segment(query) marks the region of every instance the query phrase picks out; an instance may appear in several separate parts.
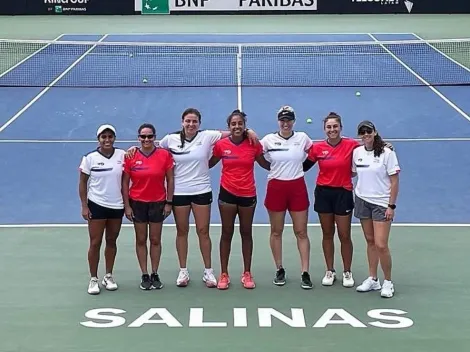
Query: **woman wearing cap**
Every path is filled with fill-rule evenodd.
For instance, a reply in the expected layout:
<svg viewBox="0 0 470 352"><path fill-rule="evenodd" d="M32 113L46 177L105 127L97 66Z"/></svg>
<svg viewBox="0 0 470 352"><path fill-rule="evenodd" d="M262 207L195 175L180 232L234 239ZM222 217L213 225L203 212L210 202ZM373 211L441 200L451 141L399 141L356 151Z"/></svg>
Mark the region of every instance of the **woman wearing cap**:
<svg viewBox="0 0 470 352"><path fill-rule="evenodd" d="M142 145L133 156L125 159L122 189L126 217L134 224L136 239L136 254L142 274L140 286L141 290L161 289L163 286L158 273L162 249L161 242L163 220L171 214L171 205L174 189L174 178L173 174L174 162L172 155L166 150L155 146L156 129L152 124L142 124L138 130L138 137ZM147 255L148 255L147 243L150 239L151 276L148 273Z"/></svg>
<svg viewBox="0 0 470 352"><path fill-rule="evenodd" d="M80 166L79 195L82 209L81 214L84 220L88 221L88 229L90 241L88 253L89 270L91 277L88 288L88 294L100 294L98 274L101 244L106 229L106 235L105 259L106 273L101 284L108 290L116 290L118 287L113 276L113 270L117 249L116 241L120 232L124 210L124 205L121 190L121 180L125 151L114 147L116 131L112 125L102 125L97 129L98 148L83 156Z"/></svg>
<svg viewBox="0 0 470 352"><path fill-rule="evenodd" d="M357 174L357 183L355 189L355 208L354 215L360 220L367 245L367 253L369 268L369 276L356 290L360 292L366 292L376 290L381 290L381 297L392 298L394 294L394 287L391 277L392 262L388 244L391 225L394 218L399 186L399 176L400 168L396 154L381 138L372 122L363 120L358 126L358 134L364 144L353 151L353 172ZM379 262L385 278L381 287L377 272Z"/></svg>
<svg viewBox="0 0 470 352"><path fill-rule="evenodd" d="M270 164L270 170L268 176L267 192L264 204L268 212L271 226L270 244L276 267L275 277L273 283L280 286L286 284L286 272L283 266L282 253L282 238L285 222L285 217L287 210L291 217L300 255L301 265L301 287L305 289L313 288L309 273L310 242L307 231L309 200L306 184L304 179L303 162L312 143L311 139L303 132L298 132L293 130L295 122L295 112L290 106L283 106L278 112L279 131L265 136L261 141L266 159Z"/></svg>
<svg viewBox="0 0 470 352"><path fill-rule="evenodd" d="M217 280L213 272L211 255L212 245L209 233L212 198L212 190L209 171L209 162L214 144L221 139L230 136L230 131L199 130L202 117L200 112L194 108L188 108L183 113L181 118L182 129L174 133L168 134L159 142L159 146L170 151L175 161L174 175L175 179L175 192L171 202L177 230L176 241L176 246L180 267L179 273L176 282L177 286L184 287L188 285L190 280L189 271L187 267L187 261L189 226L189 219L192 211L195 220L200 249L205 267L202 279L206 286L212 288L217 287ZM247 136L252 143L257 141L257 135L252 131L247 129ZM133 155L135 147L129 149L128 154Z"/></svg>
<svg viewBox="0 0 470 352"><path fill-rule="evenodd" d="M246 134L246 114L236 109L228 116L227 123L232 136L220 140L215 144L212 157L209 162L209 166L213 167L222 159L222 166L219 197L219 208L222 225L222 230L219 247L220 255L221 273L218 281L217 288L223 290L228 289L230 284L230 277L228 271L228 267L235 222L237 215L239 219L243 261L244 268L241 277L241 282L244 288L251 289L255 288L255 284L251 270L253 245L252 230L253 220L257 201L254 171L254 165L255 161L262 167L269 170L269 164L264 158L261 143L251 144L248 140Z"/></svg>

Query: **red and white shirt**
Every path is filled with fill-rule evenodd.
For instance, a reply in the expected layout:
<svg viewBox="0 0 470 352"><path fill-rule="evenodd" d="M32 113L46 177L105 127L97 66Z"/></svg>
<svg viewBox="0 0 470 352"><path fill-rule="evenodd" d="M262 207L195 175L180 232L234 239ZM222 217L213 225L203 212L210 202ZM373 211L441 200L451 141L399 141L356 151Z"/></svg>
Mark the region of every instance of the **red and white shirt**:
<svg viewBox="0 0 470 352"><path fill-rule="evenodd" d="M239 197L252 197L256 196L256 191L254 173L254 163L256 158L264 153L261 144L252 145L246 138L240 144L236 144L229 138L225 138L218 141L215 145L213 151L214 156L221 158L222 162L221 181L221 186L230 193Z"/></svg>
<svg viewBox="0 0 470 352"><path fill-rule="evenodd" d="M171 154L167 150L160 148L155 148L149 155L145 155L139 148L132 158L125 159L124 168L124 172L130 175L131 185L129 192L129 197L134 200L145 202L158 202L166 200L166 190L165 186L166 172L170 169L174 167L174 161Z"/></svg>
<svg viewBox="0 0 470 352"><path fill-rule="evenodd" d="M339 187L349 190L353 190L351 163L354 149L358 147L359 143L354 139L343 137L339 143L334 146L330 144L325 140L314 144L310 149L308 155L308 159L314 162L318 163L319 171L316 184L320 186Z"/></svg>

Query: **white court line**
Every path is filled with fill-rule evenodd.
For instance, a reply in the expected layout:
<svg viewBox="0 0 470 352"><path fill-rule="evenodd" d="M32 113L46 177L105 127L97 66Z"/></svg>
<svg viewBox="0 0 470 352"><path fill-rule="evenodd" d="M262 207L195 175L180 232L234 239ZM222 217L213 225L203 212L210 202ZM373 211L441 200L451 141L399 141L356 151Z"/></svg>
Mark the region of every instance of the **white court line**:
<svg viewBox="0 0 470 352"><path fill-rule="evenodd" d="M4 76L33 57L38 54L49 46L53 44L53 42L57 41L64 35L62 34L57 37L58 38L53 39L51 43L47 44L22 60L16 64L0 74L0 78Z"/></svg>
<svg viewBox="0 0 470 352"><path fill-rule="evenodd" d="M52 82L18 112L4 124L0 128L0 132L4 131L7 127L17 119L28 109L38 100L46 93L61 79L70 71L81 61L96 47L96 43L88 50L83 54L74 62ZM98 43L105 39L107 35L104 35L98 42Z"/></svg>
<svg viewBox="0 0 470 352"><path fill-rule="evenodd" d="M69 224L0 224L0 228L10 229L15 228L86 228L88 224L74 224ZM463 228L470 227L470 223L455 224L453 223L394 223L391 227L412 227L410 228L419 227L443 227L447 228L456 227L458 228L465 227ZM251 226L258 228L268 228L271 226L268 224L259 223L255 223ZM307 227L320 227L320 224L316 223L309 223ZM174 228L177 226L174 224L163 224L163 227ZM133 224L123 224L122 227L127 228L133 228ZM359 227L362 226L358 223L353 223L351 227ZM221 227L221 223L220 225L215 223L210 225L212 227ZM285 224L285 227L292 227L292 224ZM195 224L190 224L190 227L195 227ZM239 224L235 224L235 227L239 227Z"/></svg>
<svg viewBox="0 0 470 352"><path fill-rule="evenodd" d="M429 47L433 49L437 52L442 55L446 58L459 66L465 70L469 72L470 72L470 68L467 67L460 63L443 52L430 44L423 39L423 38L418 35L414 33L412 34L418 39L422 41L423 41L423 43L428 45Z"/></svg>
<svg viewBox="0 0 470 352"><path fill-rule="evenodd" d="M131 33L127 32L125 33L108 33L109 36L128 36L151 35L190 35L223 36L248 36L265 35L269 36L280 35L286 36L295 35L363 35L369 35L369 33L363 32L291 32L262 32L232 33L226 32L228 33L192 32L139 32ZM392 35L414 35L414 33L406 32L374 32L374 34L378 34L383 35L383 34ZM90 36L93 35L101 35L99 34L69 33L65 33L62 35L75 35L73 36L86 35Z"/></svg>
<svg viewBox="0 0 470 352"><path fill-rule="evenodd" d="M449 142L470 141L470 137L460 137L438 138L389 138L383 137L386 141L393 142ZM57 140L23 139L0 139L0 143L97 143L97 140ZM117 140L116 143L138 143L138 140ZM314 139L311 141L318 142L324 140L322 139Z"/></svg>
<svg viewBox="0 0 470 352"><path fill-rule="evenodd" d="M369 36L379 43L381 47L385 50L398 62L430 89L437 95L453 108L461 115L465 118L470 122L470 116L467 114L455 104L440 92L436 88L432 86L423 78L419 75L407 65L387 48L371 34L369 32Z"/></svg>

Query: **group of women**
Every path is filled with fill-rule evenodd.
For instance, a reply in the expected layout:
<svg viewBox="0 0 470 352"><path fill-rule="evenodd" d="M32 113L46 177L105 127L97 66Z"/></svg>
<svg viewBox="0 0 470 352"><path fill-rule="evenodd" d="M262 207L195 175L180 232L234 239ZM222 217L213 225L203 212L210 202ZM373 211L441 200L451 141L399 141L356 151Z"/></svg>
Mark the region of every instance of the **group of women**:
<svg viewBox="0 0 470 352"><path fill-rule="evenodd" d="M306 290L314 287L309 273L310 243L307 228L310 203L304 174L317 163L319 170L314 195L314 210L318 213L321 224L326 271L322 282L323 286L332 286L336 278L334 263L334 232L338 228L343 266L342 285L349 288L355 285L352 272L353 245L351 239L351 222L353 214L360 219L367 245L369 276L356 290L361 292L381 290L381 297L392 297L395 292L391 277L391 259L388 242L398 191L398 174L400 170L394 149L382 140L372 122L364 120L358 127L358 134L363 143L341 136L342 122L339 114L331 113L323 120L326 140L314 144L306 133L293 130L296 119L295 111L290 106L282 106L277 115L279 130L259 140L255 132L247 128L246 114L236 109L227 118L228 131L200 130L201 113L192 107L182 113L182 130L166 135L159 143L155 143L156 133L154 126L145 123L138 129L139 147L132 147L126 152L113 146L117 132L112 125L101 125L97 132L99 148L82 158L79 189L82 206L82 215L89 225L90 244L88 256L91 277L88 290L89 294L99 294L100 288L97 272L102 239L105 231L106 247L105 251L106 273L101 284L108 290L118 289L112 272L116 253L116 242L124 215L134 223L136 238L136 253L142 273L140 288L146 290L163 288L158 272L161 252L162 222L172 211L176 225L176 248L180 267L176 285L182 287L187 286L190 280L187 264L189 221L191 211L194 217L204 268L202 279L209 288L228 289L231 283L228 267L235 222L238 215L244 265L239 282L247 289L256 288L251 266L253 246L252 228L257 199L254 171L255 162L268 171L268 180L264 204L270 219L270 245L276 269L273 284L280 286L285 285L287 277L282 258L282 238L287 211L291 217L300 257L300 286ZM221 271L217 279L212 266L211 257L212 243L209 233L211 205L213 198L209 170L220 161L222 165L218 203L222 227L219 245ZM382 286L377 274L379 261L385 278ZM147 269L147 244L149 240L151 271ZM354 190L352 180L356 175L357 183Z"/></svg>

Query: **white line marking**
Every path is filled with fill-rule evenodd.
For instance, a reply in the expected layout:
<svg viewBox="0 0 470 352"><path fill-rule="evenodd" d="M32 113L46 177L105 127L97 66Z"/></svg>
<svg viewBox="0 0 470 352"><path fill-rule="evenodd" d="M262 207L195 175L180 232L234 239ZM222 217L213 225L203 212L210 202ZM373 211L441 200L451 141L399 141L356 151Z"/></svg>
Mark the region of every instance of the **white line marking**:
<svg viewBox="0 0 470 352"><path fill-rule="evenodd" d="M456 138L452 137L446 138L387 138L383 136L386 141L395 142L462 142L462 141L466 142L470 141L470 137L462 137ZM44 140L36 139L38 140L30 139L0 139L0 143L97 143L96 140ZM116 143L138 143L138 140L117 140ZM318 142L324 139L313 139L314 142Z"/></svg>
<svg viewBox="0 0 470 352"><path fill-rule="evenodd" d="M421 37L416 34L413 33L414 36L420 40L424 42L423 43L428 45L431 48L445 57L449 60L456 64L465 70L469 72L470 72L470 68L467 67L457 61L440 50L433 46L427 42Z"/></svg>
<svg viewBox="0 0 470 352"><path fill-rule="evenodd" d="M18 112L4 124L0 128L0 132L4 131L7 127L17 119L28 109L46 93L61 79L70 71L92 51L96 47L96 43L88 50L83 54L74 62L52 82ZM105 34L98 42L98 43L102 41L106 36Z"/></svg>
<svg viewBox="0 0 470 352"><path fill-rule="evenodd" d="M49 46L53 44L53 42L58 41L63 35L61 34L56 38L52 40L52 41L41 48L37 50L33 53L11 67L5 71L1 73L0 74L0 78L4 76L24 63L33 57L38 54Z"/></svg>
<svg viewBox="0 0 470 352"><path fill-rule="evenodd" d="M157 32L151 33L141 32L132 33L126 32L128 33L109 33L110 36L130 36L153 35L194 35L217 36L246 36L265 35L269 36L274 35L281 35L285 36L298 35L368 35L368 33L362 32L297 32L293 33L287 32L270 32L234 33L215 33L203 32L199 33L191 32L163 32L161 33ZM415 33L403 32L374 32L374 34L401 35L412 35ZM72 35L76 36L85 35L82 33L65 33L62 35ZM101 35L99 34L86 34L89 35Z"/></svg>
<svg viewBox="0 0 470 352"><path fill-rule="evenodd" d="M470 122L470 116L466 114L466 113L450 100L446 97L434 87L430 85L430 84L414 71L400 59L387 48L371 34L369 33L370 37L380 44L381 47L385 50L398 62L417 78L448 104L453 108L461 115L465 118Z"/></svg>
<svg viewBox="0 0 470 352"><path fill-rule="evenodd" d="M10 229L13 228L86 228L88 224L84 223L85 224L0 224L0 228ZM456 223L394 223L392 227L437 227L441 227L450 228L454 227L458 228L462 228L470 227L470 223L454 224ZM252 227L264 228L268 228L271 226L268 224L256 223ZM307 227L320 227L320 223L309 223ZM164 224L163 227L174 228L177 226L174 224ZM134 224L126 224L128 223L122 225L122 227L127 228L132 228ZM221 227L221 224L211 224L211 227ZM355 227L360 227L360 223L353 223L352 226ZM292 227L292 224L285 224L285 227ZM195 227L195 224L190 224L190 227ZM239 224L235 224L235 227L239 227Z"/></svg>

